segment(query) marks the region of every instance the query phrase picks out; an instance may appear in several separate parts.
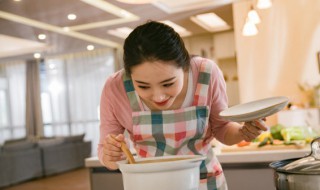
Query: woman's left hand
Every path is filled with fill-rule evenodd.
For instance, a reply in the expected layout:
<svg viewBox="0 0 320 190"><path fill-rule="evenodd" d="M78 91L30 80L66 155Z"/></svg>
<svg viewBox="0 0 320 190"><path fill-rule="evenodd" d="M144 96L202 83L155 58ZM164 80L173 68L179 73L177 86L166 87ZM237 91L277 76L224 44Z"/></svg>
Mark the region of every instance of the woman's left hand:
<svg viewBox="0 0 320 190"><path fill-rule="evenodd" d="M240 130L240 133L244 140L248 142L252 141L254 139L261 134L262 131L267 131L267 127L264 121L267 120L265 118L261 119L247 122L246 121Z"/></svg>

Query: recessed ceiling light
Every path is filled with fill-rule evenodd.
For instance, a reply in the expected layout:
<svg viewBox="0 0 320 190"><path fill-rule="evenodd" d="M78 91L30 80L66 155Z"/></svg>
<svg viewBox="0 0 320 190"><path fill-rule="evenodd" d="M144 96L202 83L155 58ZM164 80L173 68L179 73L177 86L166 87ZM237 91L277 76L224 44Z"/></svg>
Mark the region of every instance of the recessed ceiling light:
<svg viewBox="0 0 320 190"><path fill-rule="evenodd" d="M46 39L46 35L44 34L39 34L38 37L38 39L42 40Z"/></svg>
<svg viewBox="0 0 320 190"><path fill-rule="evenodd" d="M42 56L41 55L40 53L34 53L34 55L33 55L35 59L38 59Z"/></svg>
<svg viewBox="0 0 320 190"><path fill-rule="evenodd" d="M94 50L95 47L92 45L88 45L87 48L88 51L90 51Z"/></svg>
<svg viewBox="0 0 320 190"><path fill-rule="evenodd" d="M63 27L63 29L65 32L69 32L70 30L70 28L68 27Z"/></svg>
<svg viewBox="0 0 320 190"><path fill-rule="evenodd" d="M123 15L125 17L131 17L131 13L129 13L129 12L125 10L121 10L120 12L122 16Z"/></svg>
<svg viewBox="0 0 320 190"><path fill-rule="evenodd" d="M108 30L107 33L117 37L125 39L125 38L134 30L128 27L120 27L122 28L118 28L113 30Z"/></svg>
<svg viewBox="0 0 320 190"><path fill-rule="evenodd" d="M168 25L174 29L181 37L185 37L191 35L191 32L186 29L183 27L177 24L172 22L173 21L166 20L164 21L159 21L161 22L167 25Z"/></svg>
<svg viewBox="0 0 320 190"><path fill-rule="evenodd" d="M22 0L13 0L16 2L20 2Z"/></svg>
<svg viewBox="0 0 320 190"><path fill-rule="evenodd" d="M74 14L68 14L67 18L70 20L74 20L78 17Z"/></svg>
<svg viewBox="0 0 320 190"><path fill-rule="evenodd" d="M226 22L214 13L204 13L206 14L201 14L191 17L190 19L197 24L210 32L214 32L219 31L226 30L231 28Z"/></svg>

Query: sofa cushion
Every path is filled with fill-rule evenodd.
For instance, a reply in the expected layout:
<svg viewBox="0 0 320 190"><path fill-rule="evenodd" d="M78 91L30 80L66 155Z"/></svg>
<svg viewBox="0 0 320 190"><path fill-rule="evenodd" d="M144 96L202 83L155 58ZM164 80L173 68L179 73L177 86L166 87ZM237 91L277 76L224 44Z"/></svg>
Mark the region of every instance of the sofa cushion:
<svg viewBox="0 0 320 190"><path fill-rule="evenodd" d="M9 152L14 151L30 149L36 147L36 143L35 143L31 141L19 141L17 142L4 144L2 150L3 148L3 151Z"/></svg>
<svg viewBox="0 0 320 190"><path fill-rule="evenodd" d="M78 135L68 136L64 137L64 142L67 143L72 143L83 142L85 134L82 134Z"/></svg>
<svg viewBox="0 0 320 190"><path fill-rule="evenodd" d="M60 137L55 138L41 139L38 142L38 146L41 147L45 147L59 145L64 143L64 138Z"/></svg>
<svg viewBox="0 0 320 190"><path fill-rule="evenodd" d="M13 139L7 140L3 143L5 144L14 144L14 143L27 141L27 138L25 137L23 138Z"/></svg>

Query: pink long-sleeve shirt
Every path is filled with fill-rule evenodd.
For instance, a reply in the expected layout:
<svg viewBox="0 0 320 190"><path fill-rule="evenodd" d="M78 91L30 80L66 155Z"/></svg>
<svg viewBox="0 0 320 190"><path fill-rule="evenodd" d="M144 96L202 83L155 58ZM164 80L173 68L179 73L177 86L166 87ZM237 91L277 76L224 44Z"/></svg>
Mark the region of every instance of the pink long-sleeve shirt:
<svg viewBox="0 0 320 190"><path fill-rule="evenodd" d="M108 78L105 84L101 95L100 108L100 140L98 146L98 156L100 161L102 161L103 147L103 141L107 134L122 134L126 129L131 136L133 128L132 117L132 110L123 83L122 76L124 72L120 70ZM221 111L227 108L228 104L226 89L226 85L221 71L216 64L211 60L199 57L195 57L191 59L191 68L193 83L193 89L196 89L201 62L209 62L213 65L211 75L211 80L209 84L209 88L207 98L207 104L210 108L209 127L206 136L206 141L209 141L216 137L220 142L224 143L224 137L226 133L228 125L228 121L223 120L219 115Z"/></svg>

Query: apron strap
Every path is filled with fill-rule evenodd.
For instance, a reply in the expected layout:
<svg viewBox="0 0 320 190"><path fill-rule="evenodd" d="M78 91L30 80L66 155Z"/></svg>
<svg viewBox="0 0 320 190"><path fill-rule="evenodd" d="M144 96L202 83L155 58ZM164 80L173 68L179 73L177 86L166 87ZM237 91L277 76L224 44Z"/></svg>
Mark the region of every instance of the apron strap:
<svg viewBox="0 0 320 190"><path fill-rule="evenodd" d="M206 105L208 89L211 77L212 67L212 63L210 62L202 62L200 68L200 74L199 72L198 80L194 97L193 105L197 105L202 106Z"/></svg>
<svg viewBox="0 0 320 190"><path fill-rule="evenodd" d="M124 85L127 95L128 98L132 109L134 110L132 111L139 111L143 110L142 107L142 106L139 102L139 97L136 92L133 85L131 78L125 74L124 70L122 76Z"/></svg>

